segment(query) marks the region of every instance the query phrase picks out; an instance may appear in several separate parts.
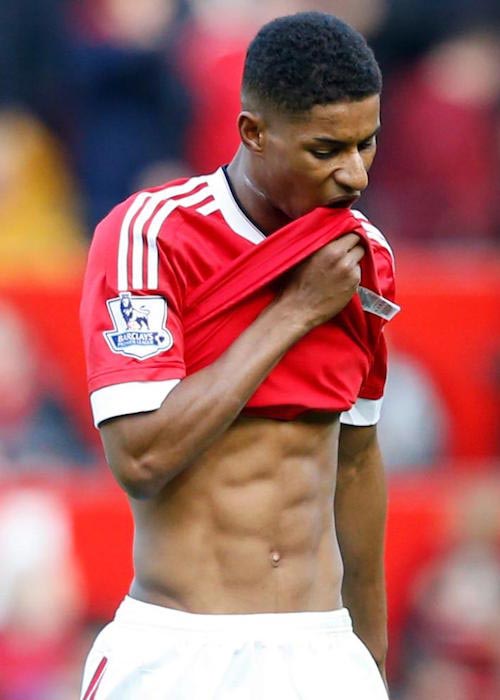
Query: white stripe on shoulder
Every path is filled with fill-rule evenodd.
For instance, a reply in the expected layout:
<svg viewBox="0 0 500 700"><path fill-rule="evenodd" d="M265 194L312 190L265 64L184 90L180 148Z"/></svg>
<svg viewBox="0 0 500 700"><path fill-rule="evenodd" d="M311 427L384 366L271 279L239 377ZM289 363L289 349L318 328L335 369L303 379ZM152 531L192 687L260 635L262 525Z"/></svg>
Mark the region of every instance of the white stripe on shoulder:
<svg viewBox="0 0 500 700"><path fill-rule="evenodd" d="M127 291L131 286L135 289L143 289L143 240L142 236L144 228L158 205L172 197L190 193L201 184L206 183L206 177L193 177L180 185L170 186L156 192L142 192L138 194L131 204L124 217L121 228L118 250L118 291ZM130 286L128 272L128 255L132 221L137 214L137 218L132 229L132 280Z"/></svg>
<svg viewBox="0 0 500 700"><path fill-rule="evenodd" d="M214 199L197 208L196 211L204 216L207 216L219 210L220 208L217 202Z"/></svg>
<svg viewBox="0 0 500 700"><path fill-rule="evenodd" d="M133 218L141 208L150 195L149 193L140 193L134 200L124 216L121 228L118 249L118 281L117 283L118 291L126 291L128 288L128 260L129 238L129 230L131 222Z"/></svg>
<svg viewBox="0 0 500 700"><path fill-rule="evenodd" d="M158 200L150 194L149 198L146 200L145 204L135 220L132 231L132 287L135 289L141 289L143 286L143 243L142 236L143 228L155 209Z"/></svg>
<svg viewBox="0 0 500 700"><path fill-rule="evenodd" d="M388 250L394 264L394 255L391 246L382 232L371 223L363 213L358 210L351 210L351 212L360 222L368 237L378 243L383 247Z"/></svg>
<svg viewBox="0 0 500 700"><path fill-rule="evenodd" d="M158 289L158 253L157 240L161 227L170 214L178 207L190 207L203 201L211 196L210 188L207 185L195 193L180 199L167 201L152 218L147 235L148 259L147 263L148 285L149 289Z"/></svg>

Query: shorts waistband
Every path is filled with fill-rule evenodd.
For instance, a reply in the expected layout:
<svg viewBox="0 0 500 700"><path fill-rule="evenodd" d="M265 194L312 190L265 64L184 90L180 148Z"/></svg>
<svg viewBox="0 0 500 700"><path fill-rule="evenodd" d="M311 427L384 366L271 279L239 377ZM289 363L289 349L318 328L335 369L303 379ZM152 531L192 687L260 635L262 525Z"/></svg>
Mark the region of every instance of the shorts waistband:
<svg viewBox="0 0 500 700"><path fill-rule="evenodd" d="M183 631L238 633L249 634L253 631L261 635L268 631L272 634L314 631L335 632L352 632L352 623L348 610L344 608L328 611L230 614L204 614L187 612L148 603L126 596L116 611L115 620L119 624L161 627Z"/></svg>

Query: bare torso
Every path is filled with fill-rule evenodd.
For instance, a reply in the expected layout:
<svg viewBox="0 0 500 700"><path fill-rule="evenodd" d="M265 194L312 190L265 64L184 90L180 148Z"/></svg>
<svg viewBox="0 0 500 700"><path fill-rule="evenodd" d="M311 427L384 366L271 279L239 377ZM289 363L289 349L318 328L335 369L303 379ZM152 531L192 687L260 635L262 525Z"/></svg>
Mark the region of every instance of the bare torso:
<svg viewBox="0 0 500 700"><path fill-rule="evenodd" d="M132 502L136 526L134 549L135 577L131 590L131 596L148 602L198 613L238 613L329 610L341 607L342 563L334 527L333 504L336 475L339 432L338 414L310 414L300 420L286 422L264 419L240 418L198 460L170 482L155 499Z"/></svg>

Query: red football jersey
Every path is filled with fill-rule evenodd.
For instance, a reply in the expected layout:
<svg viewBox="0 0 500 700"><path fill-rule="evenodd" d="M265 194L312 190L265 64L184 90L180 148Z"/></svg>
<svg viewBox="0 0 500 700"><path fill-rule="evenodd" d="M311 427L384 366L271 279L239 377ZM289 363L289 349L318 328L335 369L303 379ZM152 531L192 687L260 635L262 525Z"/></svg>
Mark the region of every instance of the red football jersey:
<svg viewBox="0 0 500 700"><path fill-rule="evenodd" d="M192 348L185 347L186 302L200 286L234 260L264 241L265 237L247 217L234 198L223 168L212 174L179 181L138 193L116 207L98 226L91 246L82 299L81 315L92 407L96 424L109 417L157 409L174 386L187 374L204 365L194 362ZM345 423L367 425L377 422L386 374L386 347L382 334L369 352L358 353L356 334L344 331L354 319L348 307L342 312L345 322L337 324L337 340L331 353L331 365L353 366L347 376L338 375L338 390L329 402L323 403L313 391L297 402L293 386L273 386L273 374L268 377L247 404L246 411L254 414L289 419L308 409L339 410ZM393 257L385 238L360 212L352 211L370 242L380 293L390 302L394 297ZM301 359L301 342L285 355ZM306 357L309 374L316 364Z"/></svg>

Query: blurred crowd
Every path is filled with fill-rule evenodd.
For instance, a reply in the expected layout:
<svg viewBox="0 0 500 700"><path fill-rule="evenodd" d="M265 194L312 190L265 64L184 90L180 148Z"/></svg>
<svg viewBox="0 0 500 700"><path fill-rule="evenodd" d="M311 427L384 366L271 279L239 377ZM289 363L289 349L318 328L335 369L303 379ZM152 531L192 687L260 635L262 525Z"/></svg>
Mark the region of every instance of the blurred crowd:
<svg viewBox="0 0 500 700"><path fill-rule="evenodd" d="M500 637L498 633L500 621L500 517L498 505L500 493L499 484L485 480L458 497L451 514L449 536L436 555L428 561L417 574L410 591L410 609L403 637L402 659L399 666L396 699L403 700L495 700L500 697Z"/></svg>
<svg viewBox="0 0 500 700"><path fill-rule="evenodd" d="M399 250L415 244L441 249L499 251L500 235L500 4L495 0L304 0L18 0L0 3L0 384L0 472L92 466L99 460L98 446L69 411L64 380L21 313L1 296L2 285L23 289L27 280L47 290L81 276L88 244L96 223L118 202L139 188L214 169L228 161L239 144L235 123L239 108L239 85L246 47L258 27L275 16L309 9L335 13L366 34L384 72L383 127L369 189L359 205ZM87 637L79 625L79 577L68 546L67 521L61 505L28 492L0 511L0 700L66 700L76 697L74 667ZM498 640L500 573L496 511L484 490L467 505L469 516L454 545L419 579L404 644L412 664L402 664L398 679L400 700L488 700L500 697L500 644ZM394 397L380 427L383 446L390 468L431 462L444 454L447 431L446 407L431 379L413 357L396 355L389 378L388 393ZM12 531L18 532L21 548L9 549ZM41 557L45 541L52 543L48 562ZM42 574L47 582L43 590L35 583ZM485 592L480 601L474 594L480 584ZM31 523L37 538L27 534ZM30 676L23 673L29 660ZM29 302L36 316L36 301Z"/></svg>
<svg viewBox="0 0 500 700"><path fill-rule="evenodd" d="M8 195L4 215L10 223L13 209L21 206L27 220L39 206L48 207L59 217L51 226L53 240L49 242L44 218L29 242L60 255L74 253L81 235L90 235L97 221L116 203L141 186L162 182L174 176L209 171L229 160L239 141L234 122L239 108L239 85L246 45L261 24L279 14L314 8L337 13L366 34L383 68L385 83L381 146L364 208L397 243L416 239L439 245L462 243L478 246L500 242L500 207L497 194L500 153L500 7L495 0L441 0L437 3L422 3L416 0L269 0L265 3L243 0L20 0L0 6L0 130L2 148L1 185ZM11 256L25 251L14 232L3 244ZM29 188L24 201L10 201L13 185ZM62 212L48 205L58 196ZM46 191L38 192L41 179ZM31 201L37 194L44 201Z"/></svg>

